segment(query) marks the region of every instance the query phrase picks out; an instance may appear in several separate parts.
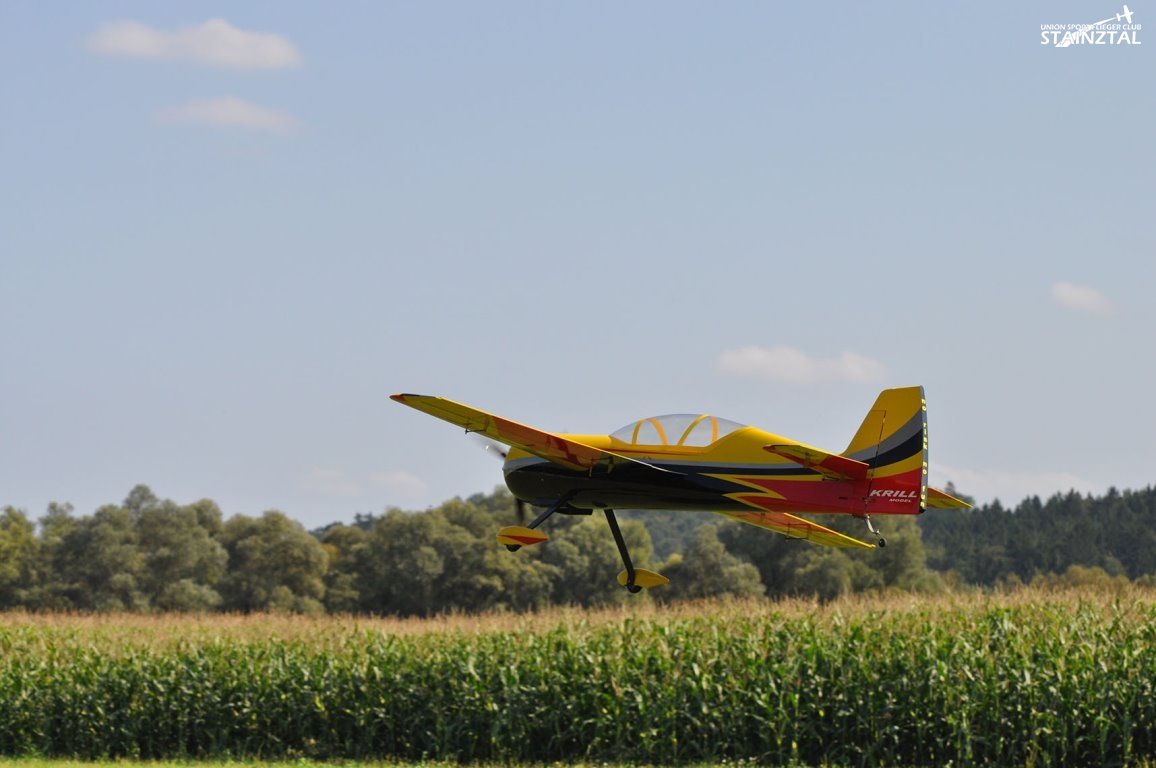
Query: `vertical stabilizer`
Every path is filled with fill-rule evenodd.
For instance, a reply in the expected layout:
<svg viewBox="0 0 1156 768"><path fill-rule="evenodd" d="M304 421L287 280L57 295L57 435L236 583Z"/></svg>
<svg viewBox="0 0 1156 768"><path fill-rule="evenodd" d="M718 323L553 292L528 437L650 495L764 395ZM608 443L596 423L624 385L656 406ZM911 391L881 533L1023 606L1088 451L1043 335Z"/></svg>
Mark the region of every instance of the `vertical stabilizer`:
<svg viewBox="0 0 1156 768"><path fill-rule="evenodd" d="M869 484L865 499L865 512L921 513L927 507L927 444L926 403L922 386L883 390L880 394L842 456L869 464Z"/></svg>

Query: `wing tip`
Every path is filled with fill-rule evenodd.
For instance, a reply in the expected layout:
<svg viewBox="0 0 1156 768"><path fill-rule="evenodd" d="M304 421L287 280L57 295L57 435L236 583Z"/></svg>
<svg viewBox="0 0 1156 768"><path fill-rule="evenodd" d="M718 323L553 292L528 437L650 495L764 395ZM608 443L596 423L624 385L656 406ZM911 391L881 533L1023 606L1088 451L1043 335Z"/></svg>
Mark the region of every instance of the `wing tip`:
<svg viewBox="0 0 1156 768"><path fill-rule="evenodd" d="M412 393L397 393L389 396L391 400L401 403L406 403L407 399L413 399L428 398L429 396Z"/></svg>

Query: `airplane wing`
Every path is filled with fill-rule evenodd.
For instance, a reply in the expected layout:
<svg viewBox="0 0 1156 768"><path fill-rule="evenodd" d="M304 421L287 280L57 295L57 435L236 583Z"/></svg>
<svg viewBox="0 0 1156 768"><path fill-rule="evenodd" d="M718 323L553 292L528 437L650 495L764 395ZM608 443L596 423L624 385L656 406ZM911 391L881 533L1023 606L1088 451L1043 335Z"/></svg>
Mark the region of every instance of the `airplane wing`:
<svg viewBox="0 0 1156 768"><path fill-rule="evenodd" d="M874 545L847 536L815 523L784 512L770 511L753 511L718 512L718 514L779 533L791 539L802 539L818 544L838 548L874 548Z"/></svg>
<svg viewBox="0 0 1156 768"><path fill-rule="evenodd" d="M764 446L764 450L789 459L799 464L817 471L829 478L847 480L866 480L870 466L866 463L836 454L832 454L813 447L800 444L771 444Z"/></svg>
<svg viewBox="0 0 1156 768"><path fill-rule="evenodd" d="M926 504L927 508L946 509L970 509L972 505L964 501L954 497L941 490L928 486L927 491L927 500Z"/></svg>
<svg viewBox="0 0 1156 768"><path fill-rule="evenodd" d="M666 472L670 471L632 458L581 443L560 435L543 431L441 397L401 393L391 395L391 399L461 427L468 432L475 432L573 470L590 470L599 465L611 470L615 465L632 464L644 466L657 471Z"/></svg>

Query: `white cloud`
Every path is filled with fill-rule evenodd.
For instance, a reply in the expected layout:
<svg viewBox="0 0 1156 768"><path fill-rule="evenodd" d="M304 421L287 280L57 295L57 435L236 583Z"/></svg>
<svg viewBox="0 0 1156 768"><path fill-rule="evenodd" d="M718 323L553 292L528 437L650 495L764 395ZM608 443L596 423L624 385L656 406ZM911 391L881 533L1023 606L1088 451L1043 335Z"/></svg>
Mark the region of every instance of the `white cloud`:
<svg viewBox="0 0 1156 768"><path fill-rule="evenodd" d="M103 55L161 59L184 59L222 68L271 70L300 66L302 58L296 47L286 38L275 33L242 31L223 19L211 19L201 24L184 27L171 31L157 29L136 21L118 21L102 25L87 41L89 50Z"/></svg>
<svg viewBox="0 0 1156 768"><path fill-rule="evenodd" d="M827 358L812 357L797 349L787 346L764 347L752 345L737 349L724 351L718 357L717 364L718 370L735 375L756 377L769 380L801 384L840 381L874 381L883 378L886 372L885 366L878 361L852 352L844 352L837 357Z"/></svg>
<svg viewBox="0 0 1156 768"><path fill-rule="evenodd" d="M428 489L425 482L415 474L401 470L379 472L373 476L372 481L375 486L407 498L421 498L427 493Z"/></svg>
<svg viewBox="0 0 1156 768"><path fill-rule="evenodd" d="M193 122L228 127L237 127L283 134L293 132L297 124L296 119L288 113L254 104L235 97L228 97L212 100L195 101L158 111L154 116L159 120L167 122Z"/></svg>
<svg viewBox="0 0 1156 768"><path fill-rule="evenodd" d="M975 497L979 503L988 503L998 498L1005 506L1015 506L1025 498L1035 495L1046 499L1057 493L1066 493L1073 489L1082 493L1102 493L1105 489L1074 474L1063 472L1031 472L995 471L947 466L932 462L929 468L929 479L932 485L942 489L950 480L959 492Z"/></svg>
<svg viewBox="0 0 1156 768"><path fill-rule="evenodd" d="M301 478L299 485L303 490L320 495L348 497L359 495L361 489L359 484L344 471L333 469L319 469L311 472Z"/></svg>
<svg viewBox="0 0 1156 768"><path fill-rule="evenodd" d="M1103 313L1111 311L1113 305L1103 294L1090 287L1061 281L1053 284L1050 290L1052 298L1061 305L1069 309L1088 312Z"/></svg>

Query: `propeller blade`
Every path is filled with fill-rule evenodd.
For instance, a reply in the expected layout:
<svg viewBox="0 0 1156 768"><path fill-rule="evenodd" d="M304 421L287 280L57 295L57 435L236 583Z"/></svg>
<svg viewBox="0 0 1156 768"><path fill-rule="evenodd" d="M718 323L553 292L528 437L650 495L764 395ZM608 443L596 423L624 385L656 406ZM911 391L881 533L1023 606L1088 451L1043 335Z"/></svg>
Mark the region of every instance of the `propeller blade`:
<svg viewBox="0 0 1156 768"><path fill-rule="evenodd" d="M508 454L509 449L505 446L489 439L476 433L471 433L471 438L485 450L505 460Z"/></svg>
<svg viewBox="0 0 1156 768"><path fill-rule="evenodd" d="M527 516L527 503L519 499L516 499L516 508L518 520L521 525L525 525Z"/></svg>

